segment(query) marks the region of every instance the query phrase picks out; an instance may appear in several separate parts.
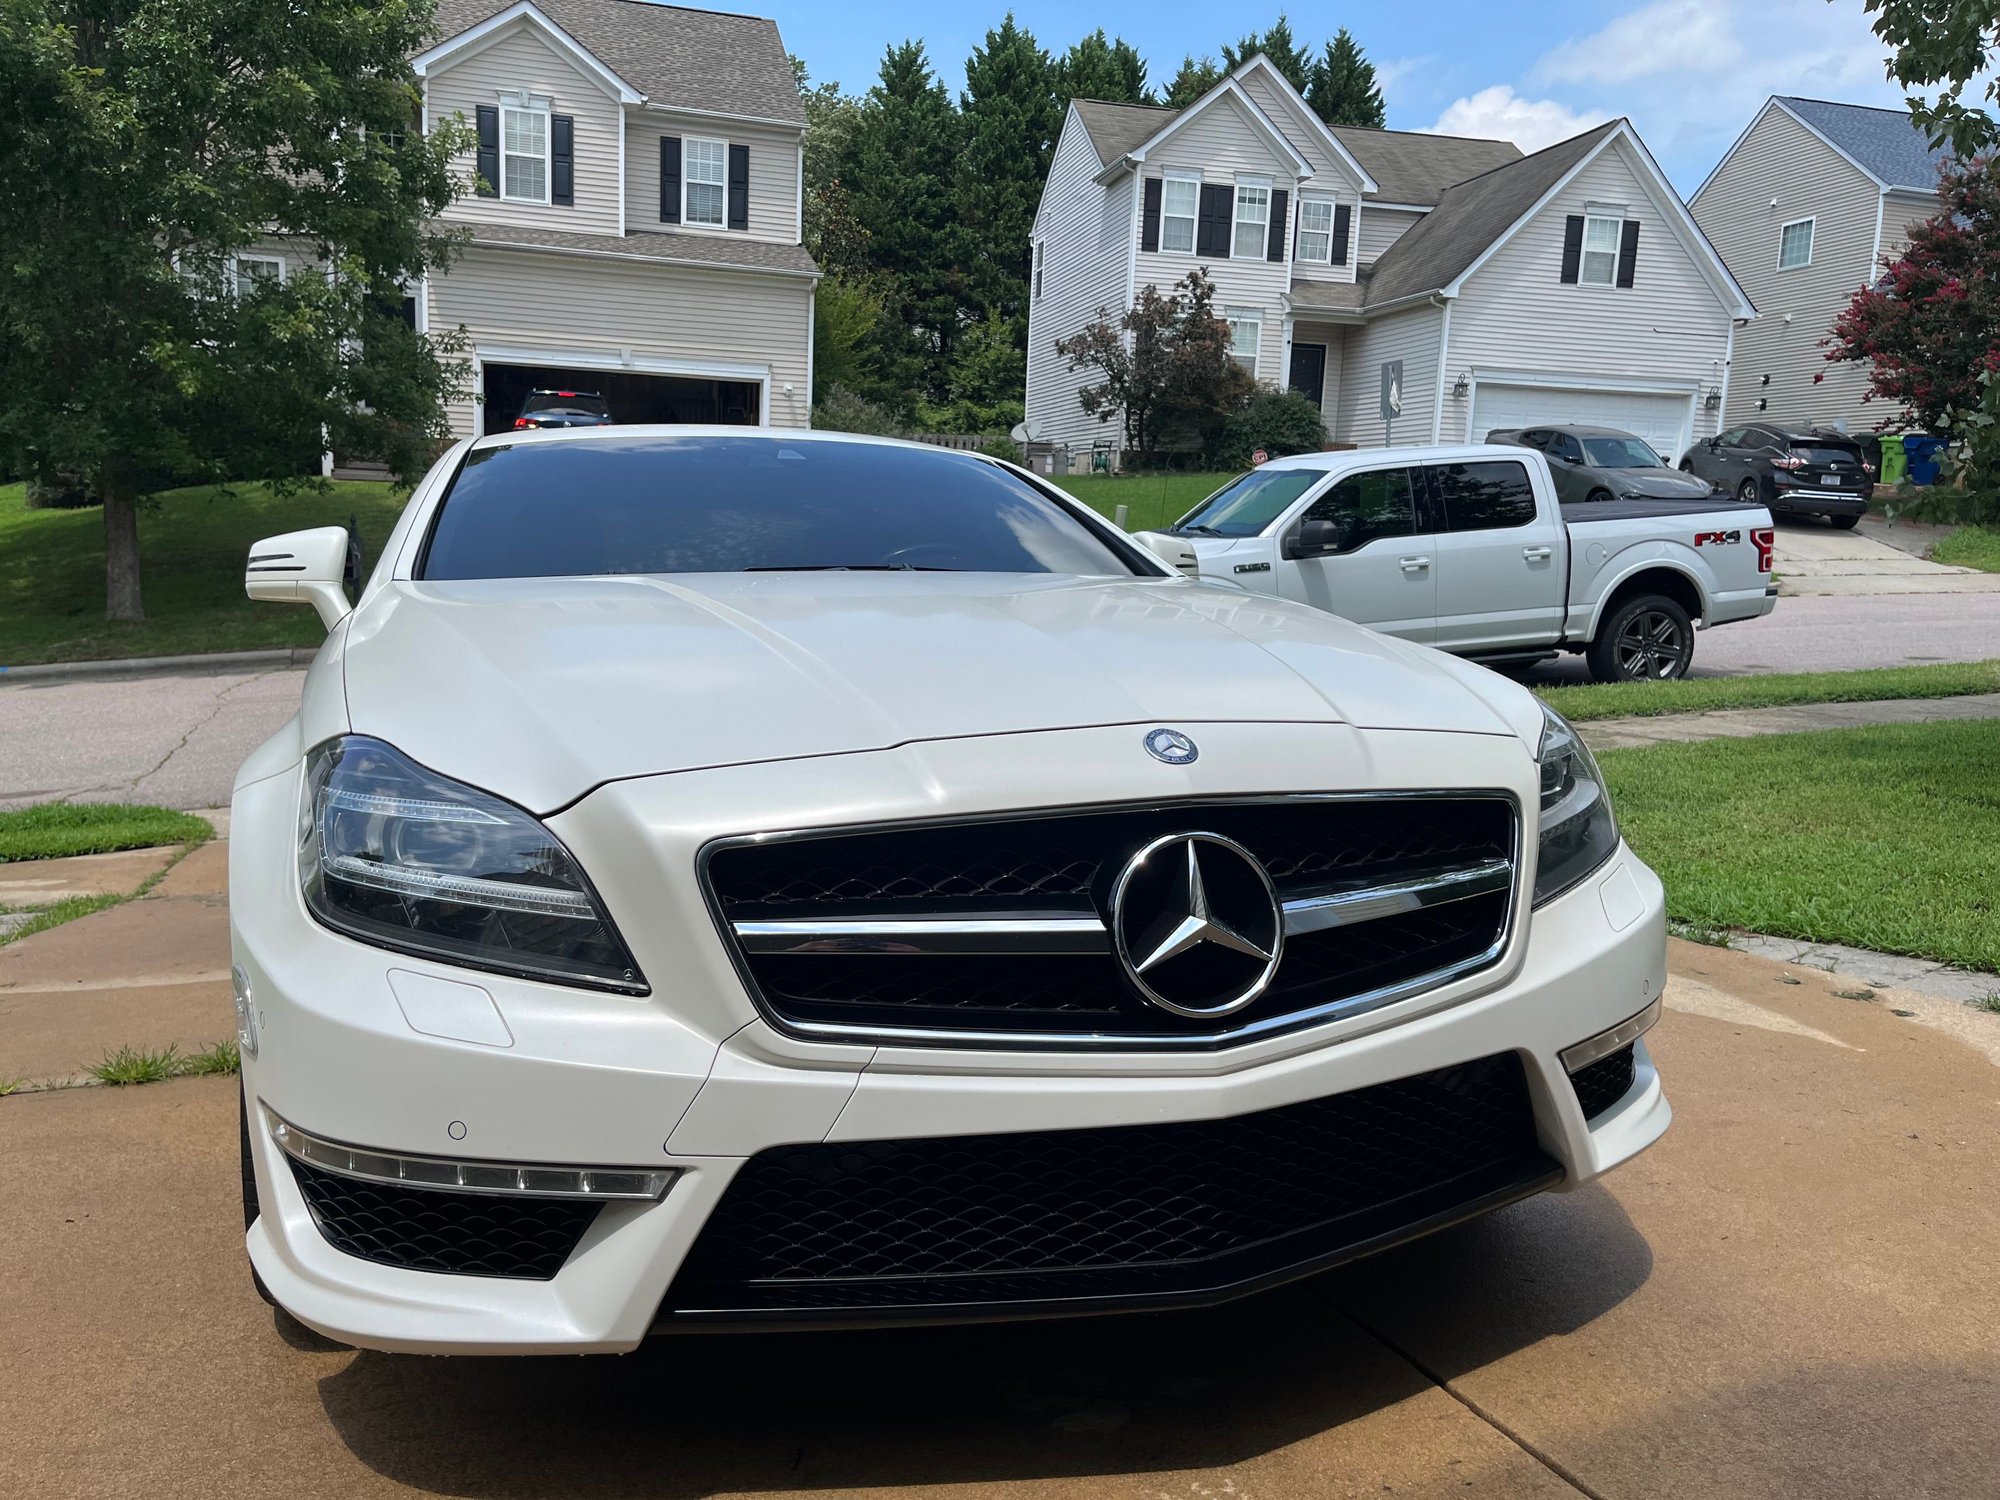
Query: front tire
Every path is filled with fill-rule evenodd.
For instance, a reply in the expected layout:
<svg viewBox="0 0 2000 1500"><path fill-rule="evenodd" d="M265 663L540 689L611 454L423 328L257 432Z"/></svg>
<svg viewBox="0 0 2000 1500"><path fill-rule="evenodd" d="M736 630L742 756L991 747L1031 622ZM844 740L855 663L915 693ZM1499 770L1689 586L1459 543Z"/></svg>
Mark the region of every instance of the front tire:
<svg viewBox="0 0 2000 1500"><path fill-rule="evenodd" d="M1765 504L1758 481L1753 477L1743 479L1737 490L1737 498L1744 504ZM1774 500L1770 507L1775 511L1777 507Z"/></svg>
<svg viewBox="0 0 2000 1500"><path fill-rule="evenodd" d="M1586 503L1592 504L1607 503L1613 498L1608 490L1600 488L1591 491L1586 497Z"/></svg>
<svg viewBox="0 0 2000 1500"><path fill-rule="evenodd" d="M1663 595L1641 595L1628 600L1613 610L1585 653L1593 680L1601 683L1626 681L1671 680L1685 676L1692 660L1694 628L1690 616L1677 602Z"/></svg>
<svg viewBox="0 0 2000 1500"><path fill-rule="evenodd" d="M1835 529L1846 530L1852 530L1856 528L1860 517L1855 515L1829 516L1830 525Z"/></svg>

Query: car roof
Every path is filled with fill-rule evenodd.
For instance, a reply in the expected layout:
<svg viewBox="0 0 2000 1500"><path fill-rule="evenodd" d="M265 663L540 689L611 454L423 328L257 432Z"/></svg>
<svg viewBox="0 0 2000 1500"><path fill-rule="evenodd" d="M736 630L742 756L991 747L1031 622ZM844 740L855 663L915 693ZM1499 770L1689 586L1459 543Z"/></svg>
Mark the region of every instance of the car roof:
<svg viewBox="0 0 2000 1500"><path fill-rule="evenodd" d="M731 424L623 424L613 428L544 429L539 431L509 430L473 438L470 446L479 449L525 443L621 444L648 438L729 439L777 444L832 442L889 446L936 455L957 453L968 458L981 456L942 446L905 440L821 430L777 428Z"/></svg>
<svg viewBox="0 0 2000 1500"><path fill-rule="evenodd" d="M1581 437L1603 437L1632 439L1643 441L1638 435L1625 430L1602 426L1569 424L1550 424L1544 429Z"/></svg>

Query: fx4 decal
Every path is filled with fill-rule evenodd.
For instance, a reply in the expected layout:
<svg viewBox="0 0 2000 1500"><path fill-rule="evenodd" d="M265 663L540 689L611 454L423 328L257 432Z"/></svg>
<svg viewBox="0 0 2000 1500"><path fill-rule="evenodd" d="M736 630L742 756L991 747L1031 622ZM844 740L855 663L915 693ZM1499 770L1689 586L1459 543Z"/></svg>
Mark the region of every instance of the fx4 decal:
<svg viewBox="0 0 2000 1500"><path fill-rule="evenodd" d="M1743 534L1740 529L1724 531L1714 531L1695 533L1694 546L1698 548L1707 545L1727 545L1741 543Z"/></svg>

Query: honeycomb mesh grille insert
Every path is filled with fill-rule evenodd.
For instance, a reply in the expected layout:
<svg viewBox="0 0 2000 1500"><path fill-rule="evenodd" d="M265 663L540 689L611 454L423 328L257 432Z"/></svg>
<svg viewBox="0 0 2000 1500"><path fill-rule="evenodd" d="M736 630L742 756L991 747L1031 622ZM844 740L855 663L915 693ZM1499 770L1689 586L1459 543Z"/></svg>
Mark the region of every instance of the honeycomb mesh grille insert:
<svg viewBox="0 0 2000 1500"><path fill-rule="evenodd" d="M1594 1119L1616 1105L1631 1091L1636 1075L1634 1047L1629 1044L1571 1074L1570 1078L1586 1120Z"/></svg>
<svg viewBox="0 0 2000 1500"><path fill-rule="evenodd" d="M558 1273L598 1213L600 1204L400 1187L360 1181L287 1158L317 1227L337 1250L376 1263L422 1271L518 1279L550 1280Z"/></svg>
<svg viewBox="0 0 2000 1500"><path fill-rule="evenodd" d="M668 1293L668 1309L884 1308L1094 1297L1233 1284L1272 1266L1303 1262L1471 1201L1499 1184L1531 1180L1553 1168L1540 1152L1521 1063L1509 1053L1413 1078L1225 1120L951 1138L785 1146L762 1151L738 1171Z"/></svg>

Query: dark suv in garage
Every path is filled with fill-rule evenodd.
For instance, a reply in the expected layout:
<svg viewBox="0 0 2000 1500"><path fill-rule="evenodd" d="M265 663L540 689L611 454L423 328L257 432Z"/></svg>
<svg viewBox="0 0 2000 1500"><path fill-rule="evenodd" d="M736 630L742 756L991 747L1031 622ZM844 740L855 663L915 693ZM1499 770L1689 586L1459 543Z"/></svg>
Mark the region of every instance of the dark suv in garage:
<svg viewBox="0 0 2000 1500"><path fill-rule="evenodd" d="M569 390L535 390L530 393L514 423L516 429L591 427L613 424L608 404L600 393Z"/></svg>
<svg viewBox="0 0 2000 1500"><path fill-rule="evenodd" d="M1822 515L1836 528L1852 529L1867 509L1874 476L1858 444L1837 436L1768 424L1749 424L1694 444L1678 466L1749 503L1765 504L1775 515Z"/></svg>

